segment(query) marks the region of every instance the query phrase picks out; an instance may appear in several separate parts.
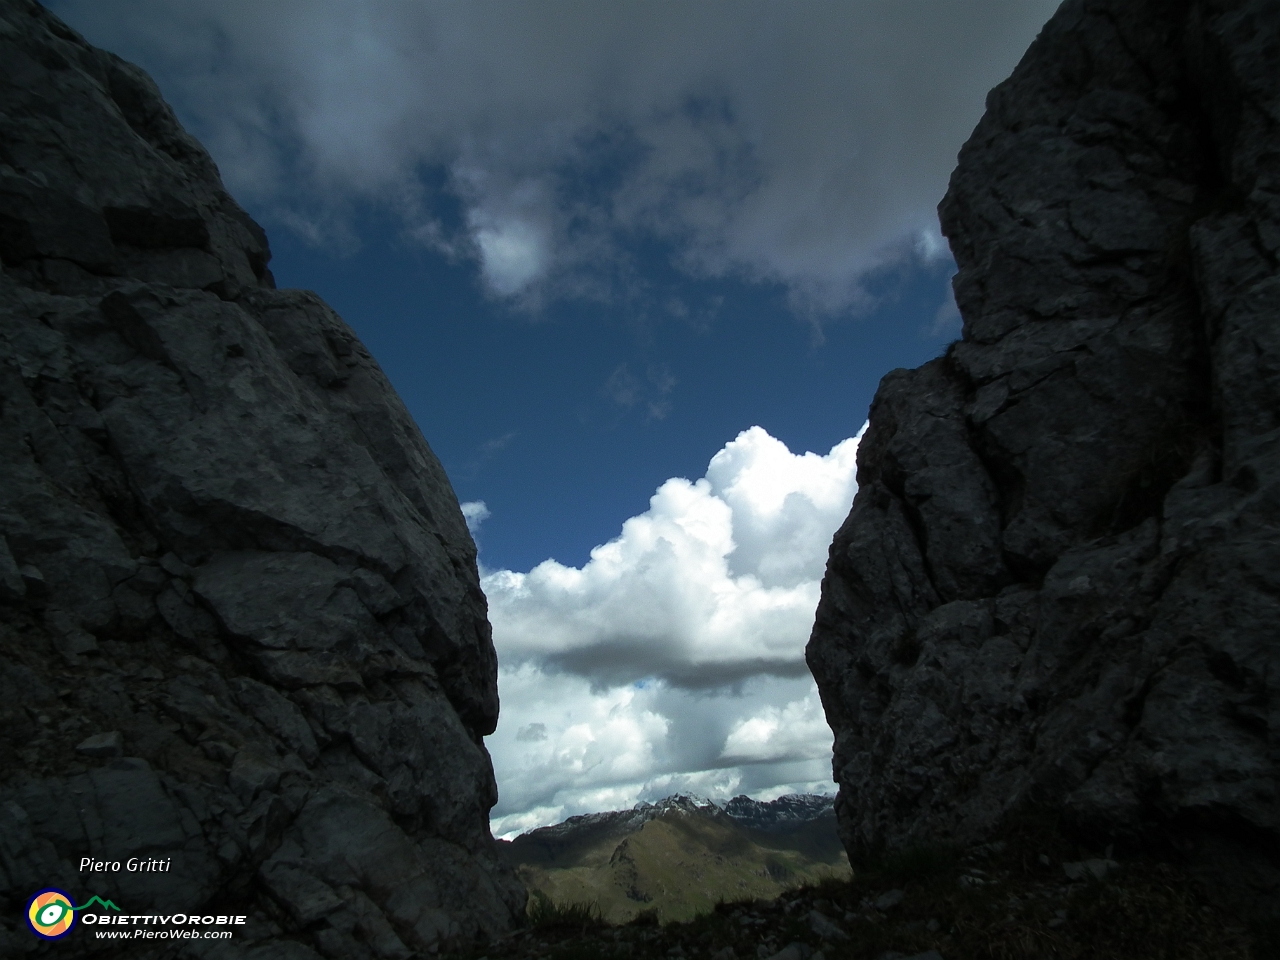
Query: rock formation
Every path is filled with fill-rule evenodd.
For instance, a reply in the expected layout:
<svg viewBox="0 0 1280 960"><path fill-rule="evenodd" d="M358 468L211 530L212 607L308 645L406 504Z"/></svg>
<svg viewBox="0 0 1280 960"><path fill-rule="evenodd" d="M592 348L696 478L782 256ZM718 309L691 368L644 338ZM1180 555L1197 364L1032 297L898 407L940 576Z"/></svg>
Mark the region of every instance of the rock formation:
<svg viewBox="0 0 1280 960"><path fill-rule="evenodd" d="M992 836L1015 815L1048 814L1082 839L1162 850L1224 880L1231 897L1276 908L1280 867L1280 137L1280 6L1266 0L1066 0L1008 80L991 92L984 117L963 150L939 213L960 270L953 285L963 319L962 339L920 370L891 372L881 383L859 453L859 494L833 544L808 656L835 738L841 833L849 849Z"/></svg>
<svg viewBox="0 0 1280 960"><path fill-rule="evenodd" d="M248 922L219 956L397 958L509 929L522 914L525 892L496 854L486 820L497 790L483 739L497 722L496 663L472 542L447 477L377 365L342 320L311 292L274 289L265 234L224 191L211 158L182 128L143 71L89 44L31 0L1 0L0 26L0 645L0 956L18 957L41 946L25 924L25 902L43 886L113 900L124 913L244 914ZM169 859L168 872L80 872L81 857L125 863L132 857ZM83 956L104 945L80 929L59 946L61 956Z"/></svg>

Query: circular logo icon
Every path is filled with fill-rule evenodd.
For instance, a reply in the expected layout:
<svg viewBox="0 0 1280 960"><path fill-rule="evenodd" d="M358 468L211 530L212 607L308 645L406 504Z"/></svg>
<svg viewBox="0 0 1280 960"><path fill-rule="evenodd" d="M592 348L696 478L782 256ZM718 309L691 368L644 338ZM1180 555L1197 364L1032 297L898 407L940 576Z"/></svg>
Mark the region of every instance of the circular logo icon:
<svg viewBox="0 0 1280 960"><path fill-rule="evenodd" d="M52 888L47 888L36 893L28 903L27 916L29 924L34 933L43 938L53 940L66 936L74 926L76 918L72 905L72 900L65 892Z"/></svg>

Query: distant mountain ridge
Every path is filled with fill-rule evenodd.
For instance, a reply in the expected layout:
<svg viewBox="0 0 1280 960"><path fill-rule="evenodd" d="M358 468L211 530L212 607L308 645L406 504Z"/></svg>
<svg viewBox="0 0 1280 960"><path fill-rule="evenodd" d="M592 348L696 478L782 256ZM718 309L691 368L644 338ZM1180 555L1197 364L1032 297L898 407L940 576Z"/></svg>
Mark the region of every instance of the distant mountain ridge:
<svg viewBox="0 0 1280 960"><path fill-rule="evenodd" d="M684 919L711 908L717 901L753 897L770 900L797 883L848 872L848 860L837 836L833 796L791 795L764 802L741 796L725 801L678 793L653 803L639 802L632 809L580 815L499 843L499 849L534 896L562 903L594 902L608 921L624 922L643 910L654 910L663 920Z"/></svg>
<svg viewBox="0 0 1280 960"><path fill-rule="evenodd" d="M738 796L727 802L723 809L728 816L742 825L771 832L786 832L825 815L834 815L835 796L805 794L788 794L771 801L756 801L746 796Z"/></svg>
<svg viewBox="0 0 1280 960"><path fill-rule="evenodd" d="M744 827L769 832L786 832L825 815L834 815L834 796L791 794L769 801L757 801L743 794L726 801L711 799L692 794L675 794L654 802L640 801L629 809L572 816L561 823L531 830L508 842L517 843L558 843L583 836L615 832L626 833L638 830L646 822L669 813L699 814L714 817L719 814Z"/></svg>

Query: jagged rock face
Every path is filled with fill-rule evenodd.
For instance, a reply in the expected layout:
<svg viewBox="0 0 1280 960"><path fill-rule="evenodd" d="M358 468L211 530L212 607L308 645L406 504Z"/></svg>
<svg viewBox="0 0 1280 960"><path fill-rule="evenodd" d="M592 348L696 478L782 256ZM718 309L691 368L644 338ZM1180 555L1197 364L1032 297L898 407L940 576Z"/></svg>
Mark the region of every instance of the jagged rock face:
<svg viewBox="0 0 1280 960"><path fill-rule="evenodd" d="M859 452L859 494L833 545L808 655L833 731L841 833L848 847L983 837L1020 812L1047 811L1087 838L1173 847L1207 869L1234 877L1233 896L1275 897L1280 857L1280 279L1280 6L1265 0L1175 3L1067 0L1008 80L990 94L987 113L966 145L939 212L960 269L953 284L964 321L962 340L918 371L893 371L881 384Z"/></svg>
<svg viewBox="0 0 1280 960"><path fill-rule="evenodd" d="M447 477L380 370L346 325L313 293L274 290L265 235L223 190L211 158L180 126L145 73L84 41L31 0L0 0L0 534L0 955L17 956L39 947L23 918L27 898L45 886L113 899L126 914L209 911L250 917L228 949L261 957L405 957L453 940L501 933L522 917L524 890L497 857L486 823L497 790L483 739L497 723L496 662L471 540ZM170 858L168 873L80 874L81 859ZM93 952L97 942L83 929L59 945L71 957Z"/></svg>

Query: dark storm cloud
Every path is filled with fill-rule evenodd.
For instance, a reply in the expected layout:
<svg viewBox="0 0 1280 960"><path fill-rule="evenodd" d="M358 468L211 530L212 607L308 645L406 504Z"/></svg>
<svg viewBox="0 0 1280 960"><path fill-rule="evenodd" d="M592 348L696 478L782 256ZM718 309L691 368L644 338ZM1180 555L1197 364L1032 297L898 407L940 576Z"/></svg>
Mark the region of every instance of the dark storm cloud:
<svg viewBox="0 0 1280 960"><path fill-rule="evenodd" d="M934 212L959 146L978 117L986 90L1006 75L1053 8L1053 0L821 0L784 4L760 0L671 4L569 0L521 3L306 0L60 0L52 6L95 41L147 65L210 147L232 189L315 241L352 242L345 213L355 203L374 200L402 213L407 234L456 256L474 258L491 293L516 300L568 294L606 295L610 277L636 236L667 242L685 271L784 283L798 308L821 315L857 307L862 273L899 256L940 254ZM442 193L461 214L442 216Z"/></svg>

